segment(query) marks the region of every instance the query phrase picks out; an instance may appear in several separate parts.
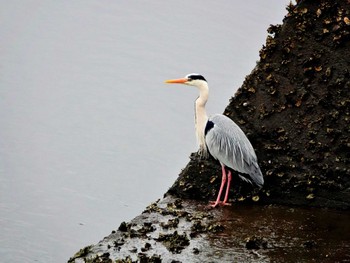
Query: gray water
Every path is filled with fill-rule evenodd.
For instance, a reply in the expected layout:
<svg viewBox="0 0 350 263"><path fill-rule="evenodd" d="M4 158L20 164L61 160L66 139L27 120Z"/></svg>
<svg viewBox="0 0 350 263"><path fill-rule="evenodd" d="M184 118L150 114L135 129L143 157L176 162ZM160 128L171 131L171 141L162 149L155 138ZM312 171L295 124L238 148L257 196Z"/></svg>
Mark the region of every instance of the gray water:
<svg viewBox="0 0 350 263"><path fill-rule="evenodd" d="M0 262L64 262L80 248L98 241L123 221L129 220L138 214L151 202L161 197L172 184L181 170L187 164L189 154L196 150L193 122L193 102L197 95L196 90L186 86L167 86L163 84L164 79L181 77L188 73L199 72L206 77L212 90L207 107L209 113L221 113L231 97L254 67L260 50L265 41L269 24L281 23L289 0L209 1L92 1L76 1L0 0L0 250Z"/></svg>

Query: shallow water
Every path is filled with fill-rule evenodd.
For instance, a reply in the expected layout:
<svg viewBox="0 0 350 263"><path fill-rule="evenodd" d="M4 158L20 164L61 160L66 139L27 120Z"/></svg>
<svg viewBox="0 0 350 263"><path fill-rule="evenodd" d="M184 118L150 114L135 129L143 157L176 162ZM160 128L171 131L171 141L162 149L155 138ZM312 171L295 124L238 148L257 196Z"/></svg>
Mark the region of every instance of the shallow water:
<svg viewBox="0 0 350 263"><path fill-rule="evenodd" d="M277 206L236 206L231 209L225 209L218 215L219 219L226 227L224 232L210 237L210 245L219 249L224 248L225 257L239 258L239 253L243 253L245 260L249 254L252 262L344 262L350 259L350 227L348 223L350 219L350 213L323 209L301 208L292 208ZM267 249L249 250L246 249L247 240L255 238L261 239L267 242Z"/></svg>
<svg viewBox="0 0 350 263"><path fill-rule="evenodd" d="M81 247L96 242L122 221L129 220L142 211L145 206L163 195L172 184L188 160L189 153L196 150L193 122L193 101L197 95L196 91L184 87L172 88L163 86L164 79L182 76L191 72L199 72L206 76L212 88L208 109L210 113L222 112L230 97L254 67L258 52L266 38L266 30L269 24L281 23L288 1L270 1L266 4L256 0L240 2L224 1L208 2L198 1L142 2L118 1L114 2L88 1L13 1L1 1L0 22L0 68L0 255L3 262L63 262Z"/></svg>

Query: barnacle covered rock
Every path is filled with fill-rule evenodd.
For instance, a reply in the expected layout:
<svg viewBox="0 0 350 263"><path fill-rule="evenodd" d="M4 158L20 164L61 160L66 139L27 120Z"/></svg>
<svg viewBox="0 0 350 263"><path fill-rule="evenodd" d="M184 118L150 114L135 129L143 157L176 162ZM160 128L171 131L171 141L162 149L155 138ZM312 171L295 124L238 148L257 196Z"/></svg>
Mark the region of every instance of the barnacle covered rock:
<svg viewBox="0 0 350 263"><path fill-rule="evenodd" d="M271 25L268 30L269 35L260 53L260 61L235 94L224 113L235 121L245 132L256 150L261 168L265 176L265 185L262 192L267 194L260 194L258 203L273 203L296 204L344 208L350 208L350 157L349 153L350 139L350 76L349 64L350 44L350 2L343 0L329 0L311 1L306 0L288 6L288 14L281 25ZM183 197L199 199L212 199L220 182L220 166L212 159L204 160L193 154L191 160L169 192ZM239 181L236 176L230 195L235 201L251 202L255 195L250 187ZM308 191L311 181L313 192Z"/></svg>

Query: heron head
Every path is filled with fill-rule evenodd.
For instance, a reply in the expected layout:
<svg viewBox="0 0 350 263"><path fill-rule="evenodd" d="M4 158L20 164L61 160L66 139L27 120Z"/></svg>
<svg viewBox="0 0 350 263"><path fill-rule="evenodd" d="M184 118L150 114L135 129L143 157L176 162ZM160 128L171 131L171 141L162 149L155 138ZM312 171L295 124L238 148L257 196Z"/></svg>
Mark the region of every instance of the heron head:
<svg viewBox="0 0 350 263"><path fill-rule="evenodd" d="M165 83L182 84L194 86L198 87L202 85L207 83L206 79L201 75L196 73L192 73L187 75L183 78L177 79L166 80Z"/></svg>

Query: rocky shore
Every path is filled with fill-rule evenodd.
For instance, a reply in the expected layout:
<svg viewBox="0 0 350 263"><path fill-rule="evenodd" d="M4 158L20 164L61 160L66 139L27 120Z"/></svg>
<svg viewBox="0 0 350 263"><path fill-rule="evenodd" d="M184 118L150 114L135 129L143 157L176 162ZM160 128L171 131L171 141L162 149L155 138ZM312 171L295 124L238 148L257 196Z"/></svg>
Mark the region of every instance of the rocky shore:
<svg viewBox="0 0 350 263"><path fill-rule="evenodd" d="M106 263L159 262L173 263L186 262L341 262L345 259L350 260L349 239L348 235L350 228L348 223L350 219L350 213L320 209L307 209L276 206L253 206L241 204L236 204L231 207L223 209L208 209L207 203L176 198L169 196L148 206L143 213L128 223L122 222L118 229L114 231L97 244L83 248L67 262L76 262L93 263L102 262Z"/></svg>
<svg viewBox="0 0 350 263"><path fill-rule="evenodd" d="M343 209L350 209L350 62L349 56L350 52L350 2L345 1L303 1L297 6L289 6L283 25L271 25L269 29L266 44L260 52L260 61L231 100L224 113L236 122L243 129L254 146L265 178L265 187L258 195L249 195L251 189L237 180L233 185L230 195L236 200L246 198L248 202L253 197L263 204L279 204L313 206ZM201 160L195 153L169 192L179 197L204 200L212 198L221 181L219 164L212 160Z"/></svg>
<svg viewBox="0 0 350 263"><path fill-rule="evenodd" d="M163 198L147 207L145 211L130 222L121 224L117 230L97 244L82 249L68 261L71 262L270 262L342 262L350 259L349 239L350 199L350 14L350 2L346 0L323 0L317 1L305 0L287 7L288 12L282 25L270 25L266 42L260 53L260 59L254 69L231 100L224 113L235 121L243 129L254 146L265 178L265 185L260 192L239 180L237 173L233 181L230 195L233 206L208 210L207 201L214 198L221 181L220 165L212 159L202 159L195 153L176 181Z"/></svg>

